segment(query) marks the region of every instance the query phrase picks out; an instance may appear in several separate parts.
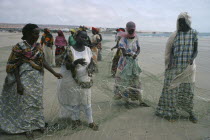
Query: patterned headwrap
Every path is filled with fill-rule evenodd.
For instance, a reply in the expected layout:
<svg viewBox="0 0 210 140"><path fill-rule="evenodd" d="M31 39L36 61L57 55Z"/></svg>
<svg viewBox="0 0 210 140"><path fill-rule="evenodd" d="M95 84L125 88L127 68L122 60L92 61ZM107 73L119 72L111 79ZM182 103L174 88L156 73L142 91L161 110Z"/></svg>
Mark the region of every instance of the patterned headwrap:
<svg viewBox="0 0 210 140"><path fill-rule="evenodd" d="M99 28L92 27L92 30L95 31L97 32L95 33L99 33Z"/></svg>
<svg viewBox="0 0 210 140"><path fill-rule="evenodd" d="M70 29L70 32L76 33L76 30L74 29Z"/></svg>

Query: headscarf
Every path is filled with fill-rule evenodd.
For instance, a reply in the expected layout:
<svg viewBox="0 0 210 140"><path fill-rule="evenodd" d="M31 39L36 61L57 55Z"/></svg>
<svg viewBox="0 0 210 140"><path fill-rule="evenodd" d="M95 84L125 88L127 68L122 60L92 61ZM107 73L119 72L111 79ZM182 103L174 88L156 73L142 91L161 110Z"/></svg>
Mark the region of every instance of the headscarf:
<svg viewBox="0 0 210 140"><path fill-rule="evenodd" d="M55 40L55 45L58 46L67 46L67 42L63 33L61 30L58 30L57 34L58 32L58 35Z"/></svg>
<svg viewBox="0 0 210 140"><path fill-rule="evenodd" d="M177 32L179 29L179 20L180 18L184 18L186 23L190 28L191 26L191 18L188 14L187 12L184 12L180 13L177 19Z"/></svg>
<svg viewBox="0 0 210 140"><path fill-rule="evenodd" d="M136 27L136 26L134 22L131 21L127 23L126 26L126 32L123 32L119 33L119 36L129 38L137 36L136 35L136 31L135 33ZM134 33L131 35L127 32L132 29L133 29L134 29Z"/></svg>
<svg viewBox="0 0 210 140"><path fill-rule="evenodd" d="M50 33L50 31L47 27L46 29L45 27L44 32Z"/></svg>
<svg viewBox="0 0 210 140"><path fill-rule="evenodd" d="M27 24L23 27L22 32L23 35L21 39L24 40L26 40L26 36L27 36L33 33L33 30L36 28L40 28L35 24L34 24L28 23L30 24Z"/></svg>
<svg viewBox="0 0 210 140"><path fill-rule="evenodd" d="M76 30L74 29L70 29L70 32L76 33Z"/></svg>
<svg viewBox="0 0 210 140"><path fill-rule="evenodd" d="M99 33L99 28L92 27L92 30L96 32L97 33Z"/></svg>

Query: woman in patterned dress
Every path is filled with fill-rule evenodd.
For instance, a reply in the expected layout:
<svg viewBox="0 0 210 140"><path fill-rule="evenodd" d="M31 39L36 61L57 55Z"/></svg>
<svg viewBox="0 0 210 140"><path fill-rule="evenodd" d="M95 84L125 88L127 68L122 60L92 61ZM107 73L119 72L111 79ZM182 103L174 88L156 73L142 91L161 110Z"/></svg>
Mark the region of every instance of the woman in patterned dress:
<svg viewBox="0 0 210 140"><path fill-rule="evenodd" d="M65 46L67 46L67 42L63 33L61 30L58 30L58 35L55 40L55 44L56 48L55 53L55 60L56 66L61 66L62 60L62 55L65 51Z"/></svg>
<svg viewBox="0 0 210 140"><path fill-rule="evenodd" d="M161 96L159 100L158 106L156 110L156 115L164 118L170 121L176 121L178 118L177 109L181 109L189 113L189 120L196 124L197 119L193 113L193 99L194 93L195 71L195 64L194 60L196 57L198 52L197 49L198 41L197 34L196 30L191 28L191 23L190 16L186 13L182 13L178 16L177 23L177 29L171 36L168 41L166 46L165 61L165 78Z"/></svg>
<svg viewBox="0 0 210 140"><path fill-rule="evenodd" d="M26 24L22 30L23 35L22 40L24 40L13 47L12 52L7 63L6 70L7 74L3 88L2 92L0 95L0 129L4 132L11 134L23 133L26 132L26 136L33 137L33 130L37 130L39 129L43 131L45 126L43 111L43 102L42 98L43 94L43 84L44 68L51 72L54 76L58 78L62 78L61 74L57 73L46 63L42 49L40 45L37 41L39 37L40 32L38 26L34 24Z"/></svg>
<svg viewBox="0 0 210 140"><path fill-rule="evenodd" d="M122 54L119 60L118 65L117 71L116 73L115 84L114 99L119 99L123 98L126 102L126 107L129 107L129 98L132 100L138 100L140 105L141 106L148 107L148 105L143 102L142 99L142 94L140 78L141 69L138 63L138 59L137 56L139 55L140 51L140 47L138 37L135 32L136 26L134 22L131 21L126 24L126 27L127 33L122 34L122 37L119 43L119 47L122 51Z"/></svg>

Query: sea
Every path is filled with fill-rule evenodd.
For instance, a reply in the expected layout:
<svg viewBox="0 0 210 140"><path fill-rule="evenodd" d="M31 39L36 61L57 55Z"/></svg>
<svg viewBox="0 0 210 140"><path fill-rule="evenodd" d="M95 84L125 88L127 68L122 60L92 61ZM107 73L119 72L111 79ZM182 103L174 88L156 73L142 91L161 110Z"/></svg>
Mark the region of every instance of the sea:
<svg viewBox="0 0 210 140"><path fill-rule="evenodd" d="M168 37L172 34L170 33L166 32L168 33L138 33L138 36L144 36L157 37ZM198 36L201 37L210 37L210 33L198 33Z"/></svg>

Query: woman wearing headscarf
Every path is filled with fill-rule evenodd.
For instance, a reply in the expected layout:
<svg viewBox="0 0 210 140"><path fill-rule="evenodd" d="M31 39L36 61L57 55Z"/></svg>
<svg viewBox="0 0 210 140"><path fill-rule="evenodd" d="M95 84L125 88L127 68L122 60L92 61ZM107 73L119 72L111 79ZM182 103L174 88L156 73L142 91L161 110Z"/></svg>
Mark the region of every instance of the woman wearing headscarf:
<svg viewBox="0 0 210 140"><path fill-rule="evenodd" d="M112 61L112 67L111 72L113 77L115 77L116 72L117 70L118 62L120 58L120 57L122 54L121 49L119 47L119 42L121 38L121 33L125 32L125 30L126 29L120 28L116 30L117 32L116 36L116 40L117 44L112 48L110 49L113 50L116 48L117 48L117 50Z"/></svg>
<svg viewBox="0 0 210 140"><path fill-rule="evenodd" d="M147 107L148 105L143 102L141 92L142 92L141 87L140 77L141 69L138 63L138 59L137 56L139 55L140 51L140 46L139 42L138 37L135 32L136 28L136 26L134 22L131 21L126 24L126 28L127 32L121 35L122 37L119 43L119 47L122 51L123 55L122 54L119 60L117 70L115 82L115 94L114 99L119 99L123 98L124 99L126 103L126 107L129 107L129 98L132 100L138 100L140 105L140 106L144 106Z"/></svg>
<svg viewBox="0 0 210 140"><path fill-rule="evenodd" d="M92 27L92 33L93 35L91 37L91 45L92 45L91 49L93 53L93 58L95 62L96 64L98 60L98 49L99 51L98 47L99 49L101 45L101 38L99 34L98 35L99 29L98 28Z"/></svg>
<svg viewBox="0 0 210 140"><path fill-rule="evenodd" d="M75 29L70 29L71 35L69 37L68 42L69 46L71 46L75 45L76 42L74 38L76 31Z"/></svg>
<svg viewBox="0 0 210 140"><path fill-rule="evenodd" d="M39 36L40 31L37 25L33 24L28 24L23 27L22 32L23 36L22 39L23 41L18 43L13 47L7 63L6 70L7 74L1 95L0 96L0 130L10 134L22 133L26 132L26 136L33 136L33 130L37 130L39 129L43 131L45 126L43 110L43 102L42 98L43 94L43 87L44 83L43 80L44 72L44 68L51 72L54 76L58 78L62 78L61 74L57 73L49 66L45 60L43 51L39 43L37 43Z"/></svg>
<svg viewBox="0 0 210 140"><path fill-rule="evenodd" d="M55 52L55 60L56 66L61 66L62 60L62 54L63 54L65 50L65 46L67 46L67 42L63 33L61 30L58 30L58 35L55 40L56 51Z"/></svg>
<svg viewBox="0 0 210 140"><path fill-rule="evenodd" d="M96 65L95 65L92 57L92 53L89 47L85 46L85 42L87 37L87 33L84 31L78 31L76 35L75 34L76 44L71 47L67 47L66 54L65 53L64 63L61 67L61 74L62 72L64 78L61 80L59 80L57 89L58 99L61 106L60 111L60 117L66 117L70 116L72 120L72 129L76 129L77 127L81 125L80 115L80 111L84 111L86 117L90 128L94 130L98 130L98 125L96 125L93 121L92 113L91 100L91 88L93 84L92 78L92 73L95 72Z"/></svg>
<svg viewBox="0 0 210 140"><path fill-rule="evenodd" d="M51 34L49 29L45 28L44 30L44 34L43 34L40 42L42 47L43 47L45 56L45 58L47 62L50 66L53 66L55 62L53 61L56 61L52 58L54 57L53 50L53 46L54 42L52 34Z"/></svg>
<svg viewBox="0 0 210 140"><path fill-rule="evenodd" d="M198 52L197 50L198 40L197 35L197 31L191 28L191 19L189 15L185 12L179 15L177 21L177 29L171 36L168 40L166 45L165 58L165 75L164 84L161 96L159 100L158 106L156 110L156 115L167 119L170 121L174 121L178 119L177 109L181 109L189 113L189 120L196 124L197 120L193 113L193 100L194 92L195 72L195 68L196 68L194 59L196 58Z"/></svg>

